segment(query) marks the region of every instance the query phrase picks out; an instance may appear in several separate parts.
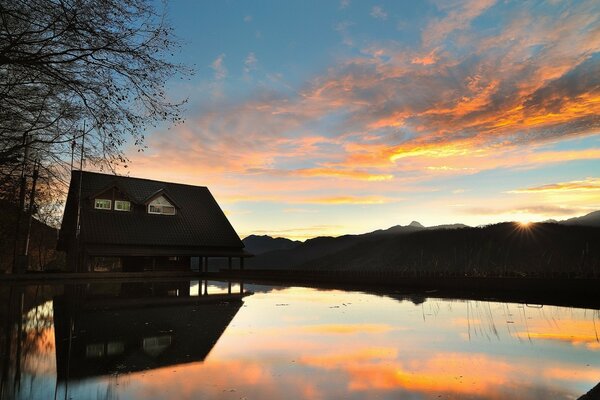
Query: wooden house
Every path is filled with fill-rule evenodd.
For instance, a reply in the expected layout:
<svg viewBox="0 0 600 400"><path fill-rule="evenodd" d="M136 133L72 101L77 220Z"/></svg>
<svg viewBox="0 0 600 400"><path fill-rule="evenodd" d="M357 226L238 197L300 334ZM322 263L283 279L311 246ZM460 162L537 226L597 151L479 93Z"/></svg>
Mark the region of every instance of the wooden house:
<svg viewBox="0 0 600 400"><path fill-rule="evenodd" d="M80 272L105 271L139 272L144 271L189 270L192 257L200 257L200 268L205 267L209 257L227 257L231 268L233 258L239 259L240 268L243 268L243 259L251 255L244 250L244 245L208 189L204 187L83 171L73 171L59 237L58 249L66 251L68 270Z"/></svg>

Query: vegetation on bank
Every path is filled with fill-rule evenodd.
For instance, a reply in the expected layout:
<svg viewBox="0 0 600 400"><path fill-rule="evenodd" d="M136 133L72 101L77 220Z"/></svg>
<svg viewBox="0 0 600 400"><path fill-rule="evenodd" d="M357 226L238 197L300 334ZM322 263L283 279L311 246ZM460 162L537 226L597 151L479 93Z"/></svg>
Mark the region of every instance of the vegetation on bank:
<svg viewBox="0 0 600 400"><path fill-rule="evenodd" d="M32 217L29 237L28 252L28 264L31 270L42 271L57 270L63 268L65 263L65 254L56 250L58 230ZM21 228L19 232L19 239L16 243L17 223L18 215L17 210L17 206L5 201L0 200L0 206L8 212L0 213L0 273L10 273L14 265L15 254L22 254L27 238L28 215L24 211L21 215Z"/></svg>

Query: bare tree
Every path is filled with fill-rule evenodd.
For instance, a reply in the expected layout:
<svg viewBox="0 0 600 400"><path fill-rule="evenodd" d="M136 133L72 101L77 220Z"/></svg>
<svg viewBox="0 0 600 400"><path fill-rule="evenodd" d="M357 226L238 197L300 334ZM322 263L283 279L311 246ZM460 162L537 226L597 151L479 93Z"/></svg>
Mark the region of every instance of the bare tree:
<svg viewBox="0 0 600 400"><path fill-rule="evenodd" d="M128 140L139 146L143 146L143 128L166 121L179 122L181 104L167 99L164 86L168 80L177 76L183 77L191 71L168 60L178 45L162 11L157 11L149 0L0 0L0 164L10 170L21 162L27 146L32 157L46 161L46 166L70 159L71 142L83 134L84 120L89 134L86 138L86 152L92 159L109 163L126 161L122 151L123 144Z"/></svg>
<svg viewBox="0 0 600 400"><path fill-rule="evenodd" d="M192 70L168 60L179 47L165 18L165 4L158 10L152 0L0 0L0 202L15 203L16 217L11 219L15 228L3 226L4 236L13 239L15 254L22 254L20 242L24 242L21 227L26 204L30 205L28 213L36 212L41 220L44 215L39 210L55 209L58 192L75 154L83 151L81 138L84 134L86 160L109 168L128 162L122 150L127 142L143 149L144 129L162 123L175 123L181 120L180 112L183 102L171 101L164 88L170 79L187 77ZM30 188L35 164L38 185L36 193Z"/></svg>

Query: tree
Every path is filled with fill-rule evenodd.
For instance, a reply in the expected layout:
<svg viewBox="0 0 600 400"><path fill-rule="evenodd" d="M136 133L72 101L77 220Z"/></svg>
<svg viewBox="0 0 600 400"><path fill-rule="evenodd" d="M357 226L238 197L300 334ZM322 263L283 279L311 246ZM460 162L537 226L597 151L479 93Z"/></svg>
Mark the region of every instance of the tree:
<svg viewBox="0 0 600 400"><path fill-rule="evenodd" d="M166 59L178 47L171 28L166 24L164 12L158 12L148 0L0 0L0 164L12 171L22 161L27 147L31 158L46 160L45 167L69 160L71 151L71 143L82 135L84 125L88 132L86 139L86 156L99 162L125 162L122 146L128 140L139 146L143 145L145 127L166 121L179 122L181 103L174 103L166 98L165 83L173 77L186 75L191 71Z"/></svg>
<svg viewBox="0 0 600 400"><path fill-rule="evenodd" d="M16 204L15 228L4 229L8 232L17 232L13 236L16 250L22 240L20 230L26 205L31 203L33 211L55 207L61 182L65 183L74 153L82 152L84 134L86 160L111 168L120 163L127 163L123 148L128 141L143 149L144 129L164 122L175 123L181 120L180 112L183 102L174 102L167 98L165 86L170 79L189 75L191 70L168 60L179 46L165 18L164 7L157 11L152 0L0 0L0 200ZM35 163L39 176L36 194L30 188ZM26 197L33 196L36 204Z"/></svg>

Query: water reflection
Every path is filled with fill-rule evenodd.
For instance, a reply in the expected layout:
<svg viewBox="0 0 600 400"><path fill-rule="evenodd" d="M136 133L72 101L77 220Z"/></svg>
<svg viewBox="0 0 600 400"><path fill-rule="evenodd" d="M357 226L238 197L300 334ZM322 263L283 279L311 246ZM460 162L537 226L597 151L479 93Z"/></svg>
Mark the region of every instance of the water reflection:
<svg viewBox="0 0 600 400"><path fill-rule="evenodd" d="M134 283L117 285L108 297L106 287L101 293L95 286L68 286L63 295L54 297L53 302L57 371L57 378L59 382L102 375L120 374L200 361L204 360L242 305L242 295L207 295L199 297L190 296L190 282L147 284Z"/></svg>
<svg viewBox="0 0 600 400"><path fill-rule="evenodd" d="M352 292L300 288L244 287L252 292L240 293L241 284L224 282L179 282L21 287L0 287L0 296L6 306L2 310L2 398L45 399L53 398L130 399L210 398L225 399L251 399L280 398L293 399L364 398L573 399L582 395L600 382L600 348L597 327L598 311L562 307L428 298L422 295L384 296Z"/></svg>

